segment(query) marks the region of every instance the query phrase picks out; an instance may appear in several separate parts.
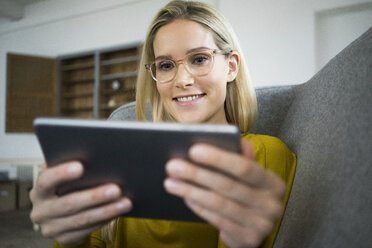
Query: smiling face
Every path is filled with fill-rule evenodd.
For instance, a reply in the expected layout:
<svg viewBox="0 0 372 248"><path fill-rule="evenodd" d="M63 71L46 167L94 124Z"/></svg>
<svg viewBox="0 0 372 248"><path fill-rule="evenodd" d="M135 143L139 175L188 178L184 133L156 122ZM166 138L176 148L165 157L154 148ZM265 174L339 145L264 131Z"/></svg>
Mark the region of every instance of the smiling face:
<svg viewBox="0 0 372 248"><path fill-rule="evenodd" d="M231 62L229 62L233 56L227 58L223 55L215 55L213 67L207 75L199 76L192 75L185 67L184 63L179 63L177 74L171 81L164 83L157 83L157 88L165 108L172 117L179 122L188 123L216 123L223 124L227 123L224 107L227 83L231 81L235 78L235 74L231 72ZM155 57L156 61L161 57L165 57L177 61L184 58L191 53L197 51L204 51L207 49L219 49L215 43L212 33L205 27L195 22L187 20L177 20L160 28L155 37L153 45Z"/></svg>

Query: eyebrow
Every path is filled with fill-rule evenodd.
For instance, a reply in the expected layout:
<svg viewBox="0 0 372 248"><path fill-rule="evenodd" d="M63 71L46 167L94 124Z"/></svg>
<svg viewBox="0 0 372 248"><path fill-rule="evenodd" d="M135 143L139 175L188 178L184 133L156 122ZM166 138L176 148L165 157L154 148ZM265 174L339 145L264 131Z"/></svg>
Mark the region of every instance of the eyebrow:
<svg viewBox="0 0 372 248"><path fill-rule="evenodd" d="M191 49L186 52L186 56L187 55L193 52L201 50L208 50L212 48L201 46L203 47L199 47ZM160 60L171 60L172 58L172 56L168 55L161 55L163 56L159 56L155 58L155 61Z"/></svg>

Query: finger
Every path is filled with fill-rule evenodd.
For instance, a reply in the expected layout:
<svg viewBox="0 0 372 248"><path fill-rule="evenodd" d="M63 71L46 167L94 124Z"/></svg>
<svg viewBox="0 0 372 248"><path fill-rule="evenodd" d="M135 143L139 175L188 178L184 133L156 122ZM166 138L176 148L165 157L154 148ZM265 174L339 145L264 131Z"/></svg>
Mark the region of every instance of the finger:
<svg viewBox="0 0 372 248"><path fill-rule="evenodd" d="M266 182L271 186L265 187L272 189L272 193L276 195L281 199L283 198L286 191L286 186L283 180L273 173L267 170L264 170L269 173L267 174L266 175ZM254 158L254 150L253 146L249 141L243 140L242 141L241 146L242 154L247 158Z"/></svg>
<svg viewBox="0 0 372 248"><path fill-rule="evenodd" d="M220 195L205 189L200 188L182 181L171 179L167 179L165 182L165 186L168 192L175 195L191 201L196 202L200 206L211 211L215 212L228 217L239 223L243 224L250 221L249 219L245 219L246 216L257 214L250 209L246 208L234 201L231 201L225 198Z"/></svg>
<svg viewBox="0 0 372 248"><path fill-rule="evenodd" d="M267 173L272 173L275 178L270 180L269 178L271 187L263 187L259 189L248 184L219 172L220 171L213 171L204 167L198 166L184 160L178 159L172 159L166 163L166 172L170 177L185 180L217 192L228 198L232 199L248 206L263 206L266 198L274 197L281 201L285 192L285 184L283 184L281 179L277 180L277 176L271 172L265 171ZM279 185L272 185L278 180Z"/></svg>
<svg viewBox="0 0 372 248"><path fill-rule="evenodd" d="M240 181L221 173L200 167L186 161L178 159L171 159L166 165L166 170L167 174L173 178L185 180L201 186L210 190L215 191L224 196L230 199L232 199L245 205L248 206L258 205L260 201L259 202L261 192L257 190L253 190L250 186Z"/></svg>
<svg viewBox="0 0 372 248"><path fill-rule="evenodd" d="M102 227L105 223L101 223L89 228L87 228L80 230L76 231L76 230L70 232L66 232L58 235L54 237L48 236L47 235L49 234L44 234L44 231L43 234L44 236L55 240L60 244L65 245L70 245L79 244L91 233L97 230Z"/></svg>
<svg viewBox="0 0 372 248"><path fill-rule="evenodd" d="M35 188L34 194L36 194L42 198L46 196L55 195L57 186L64 182L70 181L74 179L79 178L83 173L83 167L81 163L77 161L74 161L66 163L48 169L41 173L36 183Z"/></svg>
<svg viewBox="0 0 372 248"><path fill-rule="evenodd" d="M53 216L56 217L69 216L76 213L86 209L116 200L121 197L121 190L118 186L113 184L108 184L110 185L105 185L92 189L85 190L72 193L66 195L50 201L50 204L45 204L41 206L44 210L44 212L49 209L53 209Z"/></svg>
<svg viewBox="0 0 372 248"><path fill-rule="evenodd" d="M247 183L253 186L260 187L262 186L263 182L266 182L266 174L264 169L258 165L251 159L249 159L239 154L227 151L210 145L204 144L196 144L190 148L189 154L191 159L195 162L216 169L234 177Z"/></svg>
<svg viewBox="0 0 372 248"><path fill-rule="evenodd" d="M71 216L53 219L49 220L45 226L43 232L48 236L54 237L62 233L81 230L85 229L90 228L101 223L106 222L118 216L130 211L132 207L131 201L128 198L124 197L114 202L104 205L81 212Z"/></svg>
<svg viewBox="0 0 372 248"><path fill-rule="evenodd" d="M239 247L239 242L235 236L233 235L227 235L227 232L221 232L220 230L219 235L220 238L227 247Z"/></svg>
<svg viewBox="0 0 372 248"><path fill-rule="evenodd" d="M251 232L249 232L245 230L239 230L237 231L238 228L234 227L230 228L235 231L226 231L220 232L220 237L223 242L228 246L226 247L241 247L252 248L261 247L262 244L266 236L264 236L253 229Z"/></svg>
<svg viewBox="0 0 372 248"><path fill-rule="evenodd" d="M191 209L198 215L220 230L220 234L222 239L228 246L247 247L258 247L264 238L272 231L273 225L270 221L266 221L262 218L254 218L256 216L252 216L256 221L251 221L249 225L243 225L233 220L201 206L194 202L189 200L185 200L187 206Z"/></svg>

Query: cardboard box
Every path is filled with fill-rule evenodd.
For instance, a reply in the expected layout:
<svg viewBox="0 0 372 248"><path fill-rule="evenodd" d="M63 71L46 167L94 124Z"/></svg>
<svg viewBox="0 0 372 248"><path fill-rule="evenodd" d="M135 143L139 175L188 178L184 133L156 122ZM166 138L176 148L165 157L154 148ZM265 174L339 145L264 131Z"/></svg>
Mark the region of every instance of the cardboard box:
<svg viewBox="0 0 372 248"><path fill-rule="evenodd" d="M17 185L16 182L12 181L1 181L0 184L0 212L15 210L16 208L17 189Z"/></svg>
<svg viewBox="0 0 372 248"><path fill-rule="evenodd" d="M18 209L26 209L31 208L32 205L29 196L29 192L32 188L33 186L32 181L19 181L18 184Z"/></svg>

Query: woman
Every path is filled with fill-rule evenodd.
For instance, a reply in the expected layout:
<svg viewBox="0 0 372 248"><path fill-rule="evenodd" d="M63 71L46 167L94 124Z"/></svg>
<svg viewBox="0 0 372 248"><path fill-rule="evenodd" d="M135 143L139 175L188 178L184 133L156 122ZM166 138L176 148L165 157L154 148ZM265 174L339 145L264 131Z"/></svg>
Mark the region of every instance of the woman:
<svg viewBox="0 0 372 248"><path fill-rule="evenodd" d="M61 197L55 196L55 189L60 183L80 177L84 171L82 165L77 162L66 163L46 170L41 174L35 187L30 194L34 207L30 216L33 222L40 224L44 235L56 239L55 247L256 247L271 247L273 243L280 224L280 218L288 198L295 168L295 156L276 138L260 135L247 134L255 119L257 107L254 91L249 81L243 57L233 31L224 18L212 8L202 3L181 1L172 1L157 14L149 30L143 49L137 86L137 117L140 121L145 119L144 111L147 100L151 103L154 121L175 121L185 123L199 123L236 124L242 132L242 154L234 154L206 144L195 144L189 151L190 161L172 159L165 165L168 176L164 183L164 187L169 193L184 199L187 206L209 224L130 218L114 218L129 211L132 206L130 200L122 196L118 185L105 185ZM195 164L204 164L203 168ZM109 224L104 224L113 219Z"/></svg>

